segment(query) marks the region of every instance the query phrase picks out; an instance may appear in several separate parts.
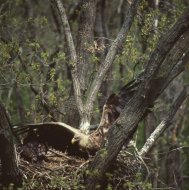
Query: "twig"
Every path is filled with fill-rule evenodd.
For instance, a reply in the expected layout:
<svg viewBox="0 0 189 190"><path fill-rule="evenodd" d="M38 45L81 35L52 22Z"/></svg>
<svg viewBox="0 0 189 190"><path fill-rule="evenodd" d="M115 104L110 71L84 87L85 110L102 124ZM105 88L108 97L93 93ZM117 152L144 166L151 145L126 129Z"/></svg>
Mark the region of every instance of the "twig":
<svg viewBox="0 0 189 190"><path fill-rule="evenodd" d="M68 160L73 159L63 154L59 153L56 152L50 149L49 151L57 155L57 156L64 157L67 159L70 159Z"/></svg>

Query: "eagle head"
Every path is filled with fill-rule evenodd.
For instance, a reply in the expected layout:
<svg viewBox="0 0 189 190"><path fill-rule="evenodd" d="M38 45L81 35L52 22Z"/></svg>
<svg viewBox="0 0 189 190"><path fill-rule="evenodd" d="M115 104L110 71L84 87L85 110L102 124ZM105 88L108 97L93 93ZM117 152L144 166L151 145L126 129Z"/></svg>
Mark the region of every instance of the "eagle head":
<svg viewBox="0 0 189 190"><path fill-rule="evenodd" d="M86 149L88 147L89 141L89 135L81 134L76 134L73 138L71 142L73 143L71 144L75 144L78 143L79 147L82 149Z"/></svg>

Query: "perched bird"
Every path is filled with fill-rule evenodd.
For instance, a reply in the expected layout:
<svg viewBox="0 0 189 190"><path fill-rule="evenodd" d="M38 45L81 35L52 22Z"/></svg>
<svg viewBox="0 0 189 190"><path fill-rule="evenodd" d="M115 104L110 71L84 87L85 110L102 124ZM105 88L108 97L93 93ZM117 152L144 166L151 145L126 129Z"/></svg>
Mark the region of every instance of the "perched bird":
<svg viewBox="0 0 189 190"><path fill-rule="evenodd" d="M13 131L17 136L22 134L28 132L27 139L31 138L30 143L32 140L31 130L36 132L34 132L38 139L40 143L42 142L54 148L59 150L66 151L69 153L77 155L81 155L85 152L89 153L93 153L100 149L100 148L105 139L106 141L107 134L111 126L116 120L119 116L121 112L124 108L129 99L132 97L138 85L138 81L134 80L123 87L118 94L112 94L107 100L103 108L102 116L100 122L99 126L90 126L93 128L93 132L86 134L79 130L64 123L60 122L50 122L30 124L26 124L18 127L18 126L13 127ZM22 144L25 144L24 140Z"/></svg>

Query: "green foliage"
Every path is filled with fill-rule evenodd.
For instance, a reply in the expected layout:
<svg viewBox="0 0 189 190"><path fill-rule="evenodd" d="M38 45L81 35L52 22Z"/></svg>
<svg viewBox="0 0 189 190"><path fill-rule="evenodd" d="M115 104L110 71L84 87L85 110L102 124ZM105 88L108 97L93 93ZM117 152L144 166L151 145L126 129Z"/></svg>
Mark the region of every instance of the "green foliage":
<svg viewBox="0 0 189 190"><path fill-rule="evenodd" d="M32 1L32 6L28 8L27 1L21 0L9 1L7 8L0 11L0 23L1 27L0 46L0 99L5 105L11 116L11 122L14 124L22 122L40 121L51 120L51 115L45 110L44 105L48 105L53 113L61 112L64 101L68 98L72 83L69 75L68 68L71 64L70 59L67 55L68 50L66 45L60 34L58 34L56 25L49 10L50 10L49 4L43 1ZM143 71L146 63L157 44L159 39L175 22L186 6L186 1L173 0L171 9L168 7L166 11L161 8L157 10L149 6L148 1L143 0L140 6L131 29L122 47L119 47L118 53L111 69L104 80L108 85L108 89L116 91ZM108 8L105 12L107 19L107 26L109 29L109 38L113 39L120 27L119 15L112 15L108 10L113 6L112 12L115 13L114 9L117 9L117 1L110 2L112 3L107 2ZM88 86L90 86L92 80L98 69L100 64L103 64L103 60L92 44L90 52L90 69L87 71L89 75ZM67 180L62 176L58 176L52 178L50 185L55 189L63 186L67 188L71 186L74 189L81 189L84 187L77 182L76 176L73 183ZM133 189L140 185L147 190L152 188L150 183L142 181L140 174L137 174L136 181L121 179L124 188ZM188 120L186 120L185 127L179 140L180 146L189 147ZM137 147L141 147L144 143L145 138L144 131L144 124L141 122L137 132ZM94 110L93 122L98 124L101 111L96 103ZM29 185L31 189L39 189L43 186L36 181L28 181L23 188ZM79 28L76 20L72 25L73 36L75 40L77 35L73 33ZM182 159L188 161L187 149L183 149ZM185 162L183 169L183 173L188 175L188 162ZM107 173L106 176L109 181L113 180L115 176L111 173ZM103 159L107 154L106 149L102 149L100 153ZM114 189L113 185L109 183L107 189L109 190ZM64 119L62 115L56 114L60 121ZM164 146L170 138L162 139ZM158 25L154 27L154 20L158 18ZM76 1L67 1L67 7ZM99 91L98 98L105 96ZM98 175L98 170L91 174L86 175ZM115 171L118 176L120 173L120 168ZM158 104L151 110L152 111L158 109ZM108 39L109 41L106 48L108 48L112 40ZM188 74L185 79L188 83ZM24 110L22 114L20 110Z"/></svg>
<svg viewBox="0 0 189 190"><path fill-rule="evenodd" d="M20 123L20 117L26 116L25 122L30 122L36 120L36 115L39 121L43 120L44 118L48 118L49 114L43 109L42 102L50 105L52 110L61 107L60 101L62 104L67 97L70 87L70 81L67 77L67 71L66 69L67 65L61 63L66 63L66 56L61 45L60 44L61 49L57 51L57 42L55 38L55 34L49 21L50 20L49 16L45 16L41 11L40 4L32 6L33 11L40 12L36 17L27 15L23 16L25 14L24 10L27 6L25 1L20 0L16 1L8 2L11 9L1 13L0 17L0 21L2 25L1 31L3 40L0 40L0 82L5 85L0 86L2 90L0 99L8 105L5 105L8 109L12 117L11 119L13 123ZM24 111L19 117L18 108L20 105ZM17 99L16 95L19 91L20 98L19 104L16 100ZM47 10L48 4L42 7ZM37 96L31 88L31 87L37 92ZM57 73L61 70L61 74Z"/></svg>

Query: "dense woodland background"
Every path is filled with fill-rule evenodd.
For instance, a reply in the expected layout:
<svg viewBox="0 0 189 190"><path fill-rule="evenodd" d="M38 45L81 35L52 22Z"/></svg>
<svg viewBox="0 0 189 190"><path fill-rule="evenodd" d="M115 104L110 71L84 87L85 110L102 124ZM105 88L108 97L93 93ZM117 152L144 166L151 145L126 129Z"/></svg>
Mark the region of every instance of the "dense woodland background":
<svg viewBox="0 0 189 190"><path fill-rule="evenodd" d="M50 121L61 121L77 128L81 125L81 114L74 95L73 76L73 72L69 49L66 39L64 28L55 1L39 0L0 0L0 101L5 107L13 125ZM137 8L136 14L133 21L130 29L123 42L118 48L113 62L105 76L102 83L91 112L90 124L98 124L102 113L102 108L110 94L119 92L121 88L130 81L134 80L139 74L143 72L150 57L152 52L156 47L159 40L175 23L189 5L189 1L185 0L142 0ZM87 97L93 81L100 68L107 53L123 24L125 15L132 1L120 0L98 0L92 10L85 12L85 6L94 2L87 0L62 0L71 29L73 40L75 42L78 59L78 74L81 87L81 93L83 102L87 101ZM151 150L144 159L145 166L140 172L136 173L136 178L141 181L144 189L180 189L187 190L189 187L189 123L188 116L189 112L187 99L179 109L169 127L159 138ZM155 102L153 107L149 108L149 113L141 120L132 140L133 140L135 149L126 150L137 156L137 150L140 150L152 132L167 115L171 105L182 90L189 82L188 66L186 66L184 71L174 80L170 84ZM135 182L127 182L127 189L135 189ZM109 189L116 189L109 186ZM119 178L119 172L116 177ZM84 23L88 23L87 27Z"/></svg>

